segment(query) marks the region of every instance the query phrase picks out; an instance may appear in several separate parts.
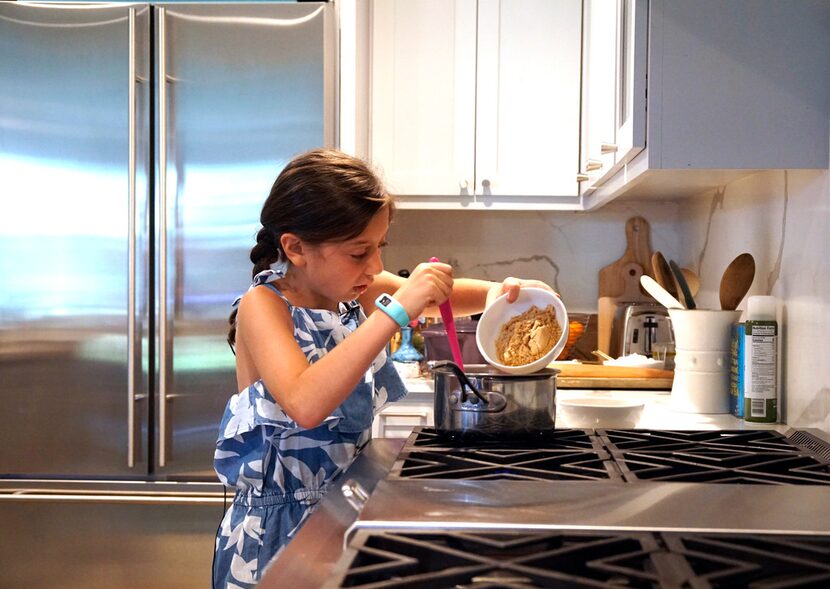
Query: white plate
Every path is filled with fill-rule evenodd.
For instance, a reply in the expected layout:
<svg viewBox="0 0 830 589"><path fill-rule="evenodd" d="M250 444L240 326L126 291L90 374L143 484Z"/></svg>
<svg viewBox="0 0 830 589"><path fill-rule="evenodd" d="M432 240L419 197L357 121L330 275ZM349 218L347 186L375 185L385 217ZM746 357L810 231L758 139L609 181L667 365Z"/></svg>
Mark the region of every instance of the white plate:
<svg viewBox="0 0 830 589"><path fill-rule="evenodd" d="M579 397L568 399L557 399L560 419L569 427L612 427L616 428L635 427L642 413L645 402L636 400L604 397Z"/></svg>

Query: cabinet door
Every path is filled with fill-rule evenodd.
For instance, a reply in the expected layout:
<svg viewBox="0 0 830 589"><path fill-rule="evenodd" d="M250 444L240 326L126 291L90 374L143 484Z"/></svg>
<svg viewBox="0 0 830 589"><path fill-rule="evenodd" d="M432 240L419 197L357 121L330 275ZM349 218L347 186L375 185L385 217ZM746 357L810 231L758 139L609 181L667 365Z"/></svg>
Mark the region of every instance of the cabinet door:
<svg viewBox="0 0 830 589"><path fill-rule="evenodd" d="M474 149L476 0L374 0L372 15L371 124L369 152L373 164L380 169L392 193L425 196L453 196L456 203L466 194L472 202Z"/></svg>
<svg viewBox="0 0 830 589"><path fill-rule="evenodd" d="M579 168L580 78L582 1L576 0L479 0L478 58L476 103L476 192L486 204L489 197L510 196L577 196L578 188L575 176Z"/></svg>
<svg viewBox="0 0 830 589"><path fill-rule="evenodd" d="M617 9L618 27L618 65L616 155L616 164L627 163L645 147L646 119L646 79L647 57L647 0L619 0Z"/></svg>
<svg viewBox="0 0 830 589"><path fill-rule="evenodd" d="M589 187L615 164L616 125L615 112L617 90L616 62L618 41L617 36L618 29L617 4L606 0L585 0L584 5L582 116L581 173L587 176L584 186Z"/></svg>

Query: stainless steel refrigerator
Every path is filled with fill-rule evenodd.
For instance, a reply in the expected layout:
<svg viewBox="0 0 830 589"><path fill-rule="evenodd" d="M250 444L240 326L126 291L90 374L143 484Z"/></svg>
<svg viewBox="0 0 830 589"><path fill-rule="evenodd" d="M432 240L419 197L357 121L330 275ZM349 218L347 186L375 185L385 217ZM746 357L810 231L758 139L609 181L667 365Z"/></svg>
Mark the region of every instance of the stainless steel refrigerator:
<svg viewBox="0 0 830 589"><path fill-rule="evenodd" d="M261 206L277 173L293 155L313 147L335 144L337 30L334 6L326 3L86 4L0 2L0 529L0 587L203 587L209 584L212 538L227 499L212 470L213 446L224 405L236 387L233 356L225 340L231 300L246 289L250 279L248 253L254 241Z"/></svg>

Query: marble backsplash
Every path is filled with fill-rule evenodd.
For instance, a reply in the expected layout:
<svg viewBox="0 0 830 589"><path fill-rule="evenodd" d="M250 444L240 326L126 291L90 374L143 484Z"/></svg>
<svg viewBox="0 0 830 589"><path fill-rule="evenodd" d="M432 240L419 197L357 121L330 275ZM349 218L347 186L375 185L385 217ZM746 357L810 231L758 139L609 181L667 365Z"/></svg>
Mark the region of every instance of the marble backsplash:
<svg viewBox="0 0 830 589"><path fill-rule="evenodd" d="M700 273L702 287L697 297L700 307L717 307L721 273L736 255L747 250L756 258L757 273L749 294L773 294L783 302L783 368L782 372L783 416L794 427L817 427L830 433L830 362L825 362L830 346L830 273L823 270L830 247L830 176L827 171L790 171L761 172L685 201L615 201L595 211L584 213L540 211L532 212L399 211L391 230L384 260L387 270L409 269L433 255L454 264L456 275L497 280L510 276L537 278L554 286L571 312L596 312L597 300L597 274L600 268L618 259L626 249L624 222L634 215L648 219L651 231L651 248Z"/></svg>

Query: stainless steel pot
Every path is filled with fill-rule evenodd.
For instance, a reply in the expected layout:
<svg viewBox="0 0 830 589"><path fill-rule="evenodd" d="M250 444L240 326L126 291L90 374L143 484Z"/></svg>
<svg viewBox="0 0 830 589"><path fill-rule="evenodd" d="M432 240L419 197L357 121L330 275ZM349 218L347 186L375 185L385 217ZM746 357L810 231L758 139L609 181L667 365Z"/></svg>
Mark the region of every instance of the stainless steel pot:
<svg viewBox="0 0 830 589"><path fill-rule="evenodd" d="M436 362L432 367L434 378L434 411L435 427L439 432L456 438L495 437L529 437L554 429L555 412L556 376L559 370L545 369L526 375L513 375L504 373L488 365L467 365L464 372L451 361Z"/></svg>

